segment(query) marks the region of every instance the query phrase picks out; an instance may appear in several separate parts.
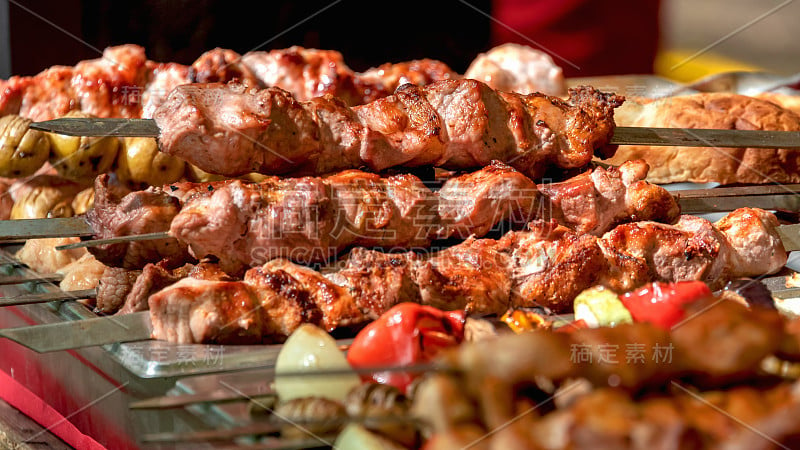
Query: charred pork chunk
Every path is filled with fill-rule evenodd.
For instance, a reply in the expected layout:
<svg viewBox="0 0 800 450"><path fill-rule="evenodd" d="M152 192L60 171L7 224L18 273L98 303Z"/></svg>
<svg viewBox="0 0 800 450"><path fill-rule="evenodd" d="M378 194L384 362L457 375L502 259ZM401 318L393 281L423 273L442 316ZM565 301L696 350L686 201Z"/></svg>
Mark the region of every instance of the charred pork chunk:
<svg viewBox="0 0 800 450"><path fill-rule="evenodd" d="M12 77L7 81L1 83L3 88L0 92L0 115L15 113L36 121L48 120L64 116L68 111L77 110L102 117L139 117L141 108L140 103L126 101L125 93L130 89L135 90L144 84L146 77L146 57L142 48L134 45L124 45L105 49L101 58L79 62L75 67L54 66L32 77Z"/></svg>
<svg viewBox="0 0 800 450"><path fill-rule="evenodd" d="M326 96L299 103L289 92L276 88L252 89L240 84L197 84L180 86L171 92L164 104L156 110L154 117L161 131L160 144L162 151L179 157L210 173L235 176L253 172L268 174L320 174L364 166L378 172L396 166L413 167L432 165L456 169L467 169L486 165L493 160L501 160L530 177L539 178L547 167L576 168L587 165L595 153L602 156L613 155L613 147L607 145L614 130L613 111L624 99L586 86L571 90L568 102L541 94L522 95L495 91L475 80L447 80L420 87L408 84L399 87L395 94L352 109L335 97Z"/></svg>
<svg viewBox="0 0 800 450"><path fill-rule="evenodd" d="M106 267L98 283L95 312L107 315L112 314L121 308L137 280L142 273L142 270L130 270L122 268L112 267Z"/></svg>
<svg viewBox="0 0 800 450"><path fill-rule="evenodd" d="M181 207L178 199L166 193L160 188L154 188L127 194L109 186L109 175L103 174L95 180L95 200L93 208L87 212L86 217L98 239L166 231ZM90 252L100 261L107 265L129 269L140 269L149 262L156 262L166 258L189 258L185 246L173 238L100 245L90 248Z"/></svg>
<svg viewBox="0 0 800 450"><path fill-rule="evenodd" d="M413 301L449 310L463 309L476 314L504 313L509 307L544 306L557 313L570 312L575 295L597 283L623 292L653 281L703 280L715 286L730 279L776 272L785 264L787 256L776 233L777 220L769 212L743 207L714 224L699 218L683 215L676 225L644 222L620 225L601 238L572 231L552 221L533 223L529 231L510 232L501 239L471 239L442 251L424 255L413 252L387 253L357 248L335 265L318 272L280 258L247 271L243 281L221 283L182 281L151 296L149 300L156 338L186 342L222 342L230 337L251 342L280 341L302 323L313 323L330 330L371 320L401 301ZM756 248L742 246L739 238L749 236L761 245ZM230 308L247 313L245 318L238 317ZM751 264L740 264L743 257L752 258ZM191 327L177 332L175 327Z"/></svg>
<svg viewBox="0 0 800 450"><path fill-rule="evenodd" d="M156 264L147 264L137 277L124 298L124 302L115 313L124 314L148 310L148 298L153 294L185 278L189 277L200 280L217 281L230 281L234 279L219 269L218 265L203 261L197 264L186 264L179 267L174 267L174 261L164 260ZM98 291L98 300L103 297Z"/></svg>
<svg viewBox="0 0 800 450"><path fill-rule="evenodd" d="M390 95L400 85L408 83L423 85L436 81L455 78L459 76L442 62L427 59L394 64L388 63L361 73L355 73L347 66L339 52L327 50L308 49L295 46L282 50L249 52L242 57L242 64L254 73L262 86L277 87L292 93L298 101L305 101L328 94L339 98L350 106L366 103Z"/></svg>
<svg viewBox="0 0 800 450"><path fill-rule="evenodd" d="M111 226L120 229L148 228L158 232L166 228L197 257L216 256L227 271L234 272L278 257L306 263L324 261L353 246L376 247L393 250L425 247L434 239L480 237L506 223L517 228L534 219L553 219L581 233L602 234L616 224L632 220L675 221L680 213L677 203L665 189L643 182L648 167L640 162L629 162L617 169L598 168L567 181L537 186L529 178L507 165L495 162L481 170L449 179L435 192L423 184L419 178L406 174L384 177L355 170L351 170L323 178L287 178L269 177L259 183L249 183L237 180L211 183L176 183L162 188L128 194L120 205L135 203L141 210L135 215L102 205L116 205L115 201L102 200L89 217L99 236L119 236ZM100 257L107 264L118 265L132 244L116 244L116 258ZM154 246L146 261L157 262L165 255ZM151 226L125 224L125 220L152 220L160 222ZM180 212L171 207L175 200L182 205ZM108 197L101 186L100 197Z"/></svg>

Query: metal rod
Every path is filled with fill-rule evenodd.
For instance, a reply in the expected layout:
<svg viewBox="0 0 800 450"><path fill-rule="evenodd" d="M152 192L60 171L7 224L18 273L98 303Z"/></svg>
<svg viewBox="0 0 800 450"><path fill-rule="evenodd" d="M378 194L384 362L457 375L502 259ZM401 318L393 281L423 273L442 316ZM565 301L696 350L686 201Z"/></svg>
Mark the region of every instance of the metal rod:
<svg viewBox="0 0 800 450"><path fill-rule="evenodd" d="M97 294L96 289L89 289L85 290L48 292L35 294L28 294L12 297L6 297L0 298L0 307L26 305L31 304L46 303L54 301L80 300L82 299L95 298Z"/></svg>
<svg viewBox="0 0 800 450"><path fill-rule="evenodd" d="M37 275L35 274L29 275L0 277L0 286L4 285L8 285L30 283L53 283L60 282L63 278L63 274L54 273L52 274Z"/></svg>
<svg viewBox="0 0 800 450"><path fill-rule="evenodd" d="M138 235L123 236L114 238L90 240L69 244L57 246L54 248L57 250L65 250L97 246L111 244L130 242L134 241L151 240L170 238L171 236L166 232L156 232L154 233L149 233Z"/></svg>

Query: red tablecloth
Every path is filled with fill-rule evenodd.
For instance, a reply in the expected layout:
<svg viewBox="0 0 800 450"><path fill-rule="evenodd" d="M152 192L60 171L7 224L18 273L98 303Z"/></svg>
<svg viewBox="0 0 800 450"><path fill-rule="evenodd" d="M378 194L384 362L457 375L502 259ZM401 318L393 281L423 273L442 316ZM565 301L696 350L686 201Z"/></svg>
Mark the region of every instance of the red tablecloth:
<svg viewBox="0 0 800 450"><path fill-rule="evenodd" d="M51 433L57 436L72 447L82 450L105 450L103 446L90 437L82 433L67 419L41 399L7 374L0 370L0 397L8 403L44 427Z"/></svg>

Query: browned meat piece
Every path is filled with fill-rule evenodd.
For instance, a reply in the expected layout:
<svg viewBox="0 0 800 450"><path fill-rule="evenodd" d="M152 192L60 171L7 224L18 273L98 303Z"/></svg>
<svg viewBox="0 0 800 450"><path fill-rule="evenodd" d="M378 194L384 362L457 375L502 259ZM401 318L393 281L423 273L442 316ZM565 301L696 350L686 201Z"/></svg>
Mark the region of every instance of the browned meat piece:
<svg viewBox="0 0 800 450"><path fill-rule="evenodd" d="M139 117L141 113L141 104L129 101L128 95L130 91L137 89L144 85L147 76L146 71L146 56L143 48L135 45L123 45L105 49L101 58L79 62L74 68L74 72L71 84L76 102L75 108L94 116L103 117Z"/></svg>
<svg viewBox="0 0 800 450"><path fill-rule="evenodd" d="M471 235L484 236L499 223L508 220L515 224L523 224L528 222L534 217L539 217L544 210L540 209L542 196L534 181L505 164L494 161L488 166L475 172L452 178L446 181L438 193L439 202L438 213L441 219L441 231L437 234L437 238L447 238L454 236L465 238Z"/></svg>
<svg viewBox="0 0 800 450"><path fill-rule="evenodd" d="M750 309L734 301L709 300L696 305L696 310L708 311L668 332L644 323L627 324L612 328L582 329L563 334L544 330L500 337L468 344L447 356L447 364L463 369L469 386L480 387L480 380L493 377L508 385L517 385L540 375L555 382L577 377L585 378L597 386L608 386L609 376L617 375L620 387L635 391L645 386L661 386L665 381L679 377L693 376L697 380L711 382L729 381L744 374L752 374L757 371L763 358L774 353L782 339L781 317L777 311L757 308ZM644 344L647 353L644 361L626 364L623 353L618 353L614 359L602 358L603 345L614 346L623 351L628 343ZM575 361L572 353L575 346L580 346L592 352L592 358ZM661 348L670 348L670 363L651 356L657 344Z"/></svg>
<svg viewBox="0 0 800 450"><path fill-rule="evenodd" d="M199 280L189 277L149 297L149 304L153 321L155 338L182 343L208 342L229 343L252 343L281 341L302 323L313 323L330 330L366 320L354 300L343 288L328 281L317 272L305 267L295 265L284 260L275 260L263 266L248 271L243 282Z"/></svg>
<svg viewBox="0 0 800 450"><path fill-rule="evenodd" d="M19 113L22 103L22 99L26 86L30 85L32 81L30 77L20 77L16 76L6 80L0 80L0 116Z"/></svg>
<svg viewBox="0 0 800 450"><path fill-rule="evenodd" d="M360 171L348 171L328 178L268 179L255 185L236 181L213 190L210 195L192 197L172 222L170 233L189 245L195 256L213 255L219 257L224 270L235 271L244 266L258 265L275 258L284 257L294 261L311 262L329 259L348 246L354 245L408 248L427 245L429 241L428 232L437 219L433 194L413 175L399 175L385 178Z"/></svg>
<svg viewBox="0 0 800 450"><path fill-rule="evenodd" d="M504 91L526 94L537 92L559 96L564 95L567 89L562 70L547 53L522 45L510 43L506 43L493 48L486 53L479 54L471 64L465 73L463 77L483 81L493 88Z"/></svg>
<svg viewBox="0 0 800 450"><path fill-rule="evenodd" d="M511 252L510 274L514 287L510 306L517 307L544 306L558 312L570 311L574 299L581 291L598 283L611 269L594 235L578 234L554 223L537 222L531 226L531 232L512 232L503 237L502 242Z"/></svg>
<svg viewBox="0 0 800 450"><path fill-rule="evenodd" d="M675 226L651 222L638 222L621 225L604 235L600 243L607 256L618 267L637 267L634 271L623 269L606 279L606 283L618 290L627 290L639 286L641 271L648 271L655 280L702 280L714 288L722 287L729 279L774 273L786 263L787 255L777 233L777 219L768 212L753 208L740 208L714 224L704 219L692 216L682 216Z"/></svg>
<svg viewBox="0 0 800 450"><path fill-rule="evenodd" d="M86 219L90 223L98 238L104 238L167 231L180 206L179 201L159 188L154 188L125 195L117 190L109 187L109 175L103 174L98 177L95 183L95 200L93 208L87 212ZM185 245L172 238L114 244L91 247L90 252L100 261L107 265L131 269L137 269L152 261L158 261L165 258L182 258L189 259Z"/></svg>
<svg viewBox="0 0 800 450"><path fill-rule="evenodd" d="M118 309L113 312L120 314L126 314L140 311L144 311L148 309L148 298L153 294L169 286L190 275L194 267L193 265L187 264L171 271L161 262L157 264L147 264L137 277L124 299L124 303L118 305ZM98 291L98 302L101 294ZM204 277L196 277L202 279Z"/></svg>
<svg viewBox="0 0 800 450"><path fill-rule="evenodd" d="M544 210L552 212L554 218L561 224L565 224L579 232L600 235L614 225L625 222L647 220L672 224L680 215L680 209L675 200L669 192L662 188L644 181L649 169L643 160L625 162L618 168L604 169L600 167L562 182L541 184L539 188L550 203Z"/></svg>
<svg viewBox="0 0 800 450"><path fill-rule="evenodd" d="M79 110L103 117L140 117L149 118L171 90L180 85L191 83L227 82L237 80L254 87L273 86L288 90L303 101L325 94L332 94L341 98L349 105L356 105L389 95L402 83L426 84L438 80L458 77L446 65L438 61L426 60L384 65L361 74L354 73L344 62L338 52L295 47L267 52L251 52L243 57L231 50L217 48L203 54L190 66L173 63L158 63L145 59L144 49L134 44L106 48L101 58L79 62L75 67L54 66L33 77L12 77L8 80L0 80L0 115L19 114L37 121L60 117L72 110Z"/></svg>
<svg viewBox="0 0 800 450"><path fill-rule="evenodd" d="M616 449L684 449L688 448L753 449L795 448L791 435L797 432L796 420L791 420L800 409L792 394L792 384L784 382L773 387L763 388L741 386L721 391L702 392L692 395L681 392L671 395L652 395L644 399L633 398L623 391L611 388L601 388L585 395L568 408L546 415L522 436L521 445L527 448Z"/></svg>
<svg viewBox="0 0 800 450"><path fill-rule="evenodd" d="M242 64L253 72L263 87L276 87L291 92L298 101L306 101L329 94L341 99L345 104L352 106L366 103L391 94L400 86L407 83L418 85L424 85L441 80L456 78L459 76L442 62L427 59L393 64L388 63L361 73L355 73L346 65L341 54L335 51L311 49L295 46L287 49L264 52L249 52L242 57Z"/></svg>
<svg viewBox="0 0 800 450"><path fill-rule="evenodd" d="M171 225L171 234L189 245L195 256L223 255L223 265L226 270L235 271L246 265L262 263L277 257L290 257L295 260L307 261L324 260L336 254L336 248L332 245L337 209L333 209L330 187L318 179L298 179L294 180L275 180L277 183L246 184L239 181L233 182L224 189L215 189L210 196L198 198L186 203Z"/></svg>
<svg viewBox="0 0 800 450"><path fill-rule="evenodd" d="M154 338L179 343L224 343L229 344L262 342L263 331L259 303L248 285L240 282L200 280L188 277L149 297Z"/></svg>
<svg viewBox="0 0 800 450"><path fill-rule="evenodd" d="M202 54L190 67L190 82L195 83L207 83L220 82L225 83L233 80L237 80L252 86L259 86L259 81L252 72L242 61L242 56L232 50L226 49L216 48Z"/></svg>
<svg viewBox="0 0 800 450"><path fill-rule="evenodd" d="M148 61L148 79L145 83L144 88L136 92L137 97L131 100L142 102L142 118L151 118L156 109L166 100L168 94L177 86L190 83L227 82L235 79L253 86L258 86L259 82L246 66L240 63L241 56L230 50L217 48L203 54L190 66L173 63L157 63Z"/></svg>
<svg viewBox="0 0 800 450"><path fill-rule="evenodd" d="M510 265L509 256L498 249L496 241L489 239L472 239L434 254L416 265L414 280L420 290L421 303L447 310L462 309L475 314L486 314L499 313L508 309L511 292L514 287L509 270Z"/></svg>
<svg viewBox="0 0 800 450"><path fill-rule="evenodd" d="M694 384L712 387L746 379L759 367L766 355L772 355L779 349L785 334L782 317L776 310L757 307L749 308L734 301L720 301L715 299L688 305L687 312L688 319L671 329L671 338L676 350L673 356L682 370L691 377Z"/></svg>
<svg viewBox="0 0 800 450"><path fill-rule="evenodd" d="M760 430L761 434L754 433L749 429L738 428L727 434L719 448L726 450L773 450L777 448L787 448L791 449L800 448L800 427L797 418L800 413L800 404L798 404L797 388L796 384L790 392L785 392L789 389L774 389L768 392L768 407L759 407L757 413L760 417L755 420L748 420L754 429ZM764 400L763 392L756 392L749 398L736 404L741 405L746 405L746 401L755 401L762 405ZM784 407L768 408L777 404ZM764 439L763 435L770 436L770 440Z"/></svg>
<svg viewBox="0 0 800 450"><path fill-rule="evenodd" d="M725 237L727 243L732 249L730 264L734 269L734 276L752 276L756 274L772 273L780 269L786 262L787 256L776 229L779 225L777 218L769 212L756 208L740 208L733 213L729 214L717 222L715 226Z"/></svg>
<svg viewBox="0 0 800 450"><path fill-rule="evenodd" d="M98 283L95 312L106 315L115 314L124 303L126 298L131 291L137 279L142 272L141 270L131 270L113 267L106 267Z"/></svg>
<svg viewBox="0 0 800 450"><path fill-rule="evenodd" d="M424 59L400 63L388 63L355 75L355 87L360 96L359 102L353 104L363 104L391 94L399 87L408 83L419 86L424 86L438 81L461 78L449 67L440 61L428 59Z"/></svg>
<svg viewBox="0 0 800 450"><path fill-rule="evenodd" d="M323 275L337 285L345 287L367 317L373 320L378 318L382 312L403 301L420 303L420 290L415 281L414 270L417 256L412 253L390 253L368 250L357 246L352 250L334 266L323 269Z"/></svg>
<svg viewBox="0 0 800 450"><path fill-rule="evenodd" d="M20 92L21 100L19 111L19 115L37 121L48 120L65 115L68 112L77 108L79 104L74 95L71 84L74 73L73 67L54 66L33 77L25 77L25 79L14 79L10 80Z"/></svg>
<svg viewBox="0 0 800 450"><path fill-rule="evenodd" d="M383 178L376 175L353 170L349 170L325 178L324 182L331 187L331 200L335 202L336 220L332 236L338 242L351 242L360 246L391 248L406 248L425 245L429 242L431 230L439 220L436 214L436 205L437 199L431 190L425 186L418 177L408 174L401 174Z"/></svg>
<svg viewBox="0 0 800 450"><path fill-rule="evenodd" d="M12 77L6 84L6 89L0 93L0 107L5 103L4 112L11 113L17 110L19 114L35 121L50 120L64 115L71 110L79 110L102 117L139 117L142 109L138 103L128 101L129 94L138 90L144 83L147 75L145 65L146 61L143 48L133 45L124 45L105 49L102 58L80 62L74 67L54 66L33 77Z"/></svg>
<svg viewBox="0 0 800 450"><path fill-rule="evenodd" d="M751 439L744 440L749 446L731 446L746 434L753 434L766 442L765 435L780 441L797 431L796 421L778 420L779 414L795 413L800 405L797 383L775 381L702 392L703 379L713 390L727 385L745 374L749 380L759 372L760 362L777 348L782 332L781 316L773 310L746 307L734 301L712 300L695 304L688 314L703 311L669 333L643 323L562 333L541 330L465 344L447 353L439 362L458 371L460 375L437 375L421 385L412 411L434 408L434 432L445 438L434 438L438 448L453 448L445 444L466 424L487 430L504 430L513 422L525 425L502 435L499 433L484 434L492 448L652 449L651 448L755 448ZM527 396L544 378L558 386L553 409ZM447 410L447 416L436 412L434 407L422 402L455 398L457 408ZM591 388L573 396L575 384L570 380L588 381ZM643 351L642 359L627 359L628 349L635 345ZM576 360L576 348L586 349L587 355ZM670 351L651 357L659 351L656 346ZM568 391L573 398L561 401Z"/></svg>
<svg viewBox="0 0 800 450"><path fill-rule="evenodd" d="M349 286L343 287L328 279L317 271L282 260L274 260L262 266L250 269L242 282L228 281L210 281L187 278L150 296L149 303L154 326L154 337L175 342L190 343L210 342L237 343L281 342L302 323L314 323L330 331L338 327L352 325L374 318L385 309L366 311L370 304L365 302L366 298L356 301ZM388 309L393 305L379 305Z"/></svg>
<svg viewBox="0 0 800 450"><path fill-rule="evenodd" d="M315 324L329 331L338 328L360 323L367 319L355 300L346 289L328 280L318 272L310 268L279 259L271 261L263 266L253 268L246 273L244 283L251 286L259 299L262 316L267 338L280 340L304 323Z"/></svg>
<svg viewBox="0 0 800 450"><path fill-rule="evenodd" d="M795 362L800 362L800 318L795 318L785 323L784 338L779 349L778 356L782 359Z"/></svg>
<svg viewBox="0 0 800 450"><path fill-rule="evenodd" d="M337 51L309 49L295 46L287 49L264 52L249 52L242 57L242 62L259 80L263 86L279 88L291 92L299 101L305 101L328 94L338 97L347 104L352 105L362 103L354 88L354 73L344 62L342 55Z"/></svg>
<svg viewBox="0 0 800 450"><path fill-rule="evenodd" d="M191 82L190 73L190 67L174 63L157 63L149 62L150 69L146 86L140 91L132 92L127 101L134 102L141 102L142 106L142 118L152 118L154 112L166 99L167 95L177 86Z"/></svg>
<svg viewBox="0 0 800 450"><path fill-rule="evenodd" d="M530 177L540 177L547 166L573 168L585 166L595 152L612 155L613 149L607 145L614 128L613 109L622 103L622 98L587 87L571 90L569 102L539 94L523 95L497 92L474 80L445 80L423 87L403 85L391 96L351 109L334 97L321 97L308 102L298 102L287 92L277 88L253 90L241 85L184 85L176 88L153 116L161 130L160 143L163 151L182 158L208 172L231 176L255 172L268 174L303 173L319 174L366 165L375 172L399 165L411 167L430 165L460 169L486 165L493 159L503 160Z"/></svg>

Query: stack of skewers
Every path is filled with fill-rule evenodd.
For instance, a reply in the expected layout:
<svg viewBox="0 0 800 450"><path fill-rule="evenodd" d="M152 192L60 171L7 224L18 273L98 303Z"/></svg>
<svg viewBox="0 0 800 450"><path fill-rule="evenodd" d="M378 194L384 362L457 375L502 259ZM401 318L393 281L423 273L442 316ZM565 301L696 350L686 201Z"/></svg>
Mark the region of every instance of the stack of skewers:
<svg viewBox="0 0 800 450"><path fill-rule="evenodd" d="M290 49L303 63L280 52L240 56L221 50L212 51L190 68L146 61L139 48L111 48L104 59L4 82L0 105L16 127L5 139L13 149L34 148L36 161L50 159L61 176L75 179L74 195L89 174L98 176L82 198L92 198L92 207L69 206L79 217L0 222L0 237L29 240L17 256L49 281L60 280L63 293L0 300L4 306L77 298L103 316L92 324L148 319L151 326L64 340L71 347L154 338L177 343L255 344L283 342L306 324L352 333L406 301L474 316L498 316L535 308L546 316L572 313L576 296L597 285L620 294L654 282L702 281L716 291L737 278L766 276L783 270L789 251L799 248L795 227L783 225L771 211L791 201L797 186L740 187L675 195L647 181L649 165L640 159L609 168L592 160L612 157L618 144L767 148L800 149L797 132L617 128L613 113L624 99L587 86L571 90L568 98L504 92L469 78L502 79L474 71L463 78L432 60L392 65L361 74L350 73L339 56L303 49ZM629 396L671 380L736 380L758 373L761 361L776 354L795 360L793 324L752 307L731 306L725 300L723 320L732 320L730 340L739 321L752 317L748 337L764 334L755 351L741 343L746 362L716 368L699 360L680 332L659 331L648 325L582 331L564 339L547 331L467 346L427 369L456 373L422 382L417 393L439 398L444 410L414 416L432 426L431 448L448 448L499 427L537 396L519 395L520 385L546 378L550 385L535 385L536 391L555 394L580 379L597 388L613 378L619 390L598 389L569 404L557 420L574 420L581 402L603 402L606 397L627 408L647 409ZM561 370L568 347L607 338L611 346L637 338L678 347L682 360L669 370L661 367L622 373L616 368L575 364ZM99 80L128 80L125 86L108 84L86 96L86 86L62 81L90 72ZM11 175L28 175L39 168L12 151L8 165ZM330 85L309 84L311 68L325 66L339 74ZM145 92L144 105L121 104L117 97L127 85ZM510 369L502 363L521 347L539 355ZM510 432L498 436L526 447L551 445ZM145 118L138 120L102 120L75 115L51 121L75 108L102 117ZM55 350L24 341L33 331L3 330L0 334L43 350ZM731 212L716 223L680 212ZM181 181L184 161L194 168L195 181ZM512 90L536 84L513 76ZM486 396L475 387L488 380L495 384ZM130 162L138 150L145 156L138 170ZM460 411L453 392L471 403ZM165 168L159 178L140 167ZM118 176L104 174L116 159ZM778 397L788 385L770 384ZM158 95L158 86L169 86L168 95ZM505 73L495 63L492 74ZM68 323L53 333L76 327Z"/></svg>

